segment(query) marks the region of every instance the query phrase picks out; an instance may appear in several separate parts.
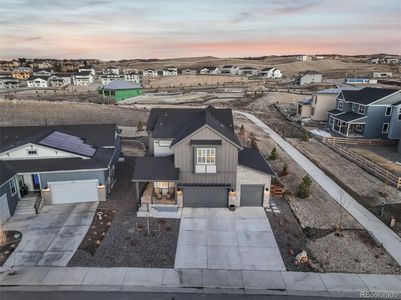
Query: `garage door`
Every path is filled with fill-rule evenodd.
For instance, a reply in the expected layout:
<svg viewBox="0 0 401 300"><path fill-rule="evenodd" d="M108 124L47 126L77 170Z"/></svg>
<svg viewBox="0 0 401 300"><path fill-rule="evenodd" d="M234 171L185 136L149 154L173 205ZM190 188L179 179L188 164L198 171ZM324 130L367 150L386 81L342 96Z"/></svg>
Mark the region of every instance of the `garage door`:
<svg viewBox="0 0 401 300"><path fill-rule="evenodd" d="M263 201L264 185L241 185L240 206L261 206L263 205Z"/></svg>
<svg viewBox="0 0 401 300"><path fill-rule="evenodd" d="M4 195L0 196L0 224L2 224L7 221L10 217L10 213L7 198L7 194L2 194Z"/></svg>
<svg viewBox="0 0 401 300"><path fill-rule="evenodd" d="M228 189L219 187L220 188L214 187L183 187L183 205L186 207L228 207Z"/></svg>
<svg viewBox="0 0 401 300"><path fill-rule="evenodd" d="M89 202L98 201L98 180L82 180L78 181L51 182L48 183L51 191L52 199L52 204L74 203L81 202Z"/></svg>

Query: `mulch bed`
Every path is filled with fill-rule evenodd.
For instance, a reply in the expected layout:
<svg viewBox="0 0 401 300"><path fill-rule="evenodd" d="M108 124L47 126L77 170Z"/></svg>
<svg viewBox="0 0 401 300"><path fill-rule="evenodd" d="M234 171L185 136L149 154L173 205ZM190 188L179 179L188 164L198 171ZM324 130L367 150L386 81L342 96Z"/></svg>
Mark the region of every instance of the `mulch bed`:
<svg viewBox="0 0 401 300"><path fill-rule="evenodd" d="M14 251L16 249L22 238L22 234L18 231L2 231L2 234L4 234L4 238L3 236L2 239L0 246L0 266L2 266L8 258Z"/></svg>
<svg viewBox="0 0 401 300"><path fill-rule="evenodd" d="M115 210L105 209L97 209L89 230L83 240L78 249L88 252L92 257L103 240L110 226L116 212ZM101 219L99 218L99 214L101 214Z"/></svg>
<svg viewBox="0 0 401 300"><path fill-rule="evenodd" d="M136 204L134 185L131 181L134 165L134 158L126 157L125 162L119 163L116 172L117 182L108 200L99 204L99 209L112 210L116 212L113 218L106 234L95 252L93 256L86 250L80 246L67 266L102 267L137 267L170 268L174 267L175 256L179 231L180 219L163 219L149 218L149 233L148 228L147 218L141 218L137 217Z"/></svg>

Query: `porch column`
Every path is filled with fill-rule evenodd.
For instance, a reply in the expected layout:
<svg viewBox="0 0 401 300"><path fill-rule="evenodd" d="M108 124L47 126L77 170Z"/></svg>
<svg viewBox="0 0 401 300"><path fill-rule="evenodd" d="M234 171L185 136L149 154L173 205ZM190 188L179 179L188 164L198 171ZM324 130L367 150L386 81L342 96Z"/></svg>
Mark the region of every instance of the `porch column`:
<svg viewBox="0 0 401 300"><path fill-rule="evenodd" d="M139 183L137 180L135 183L135 188L136 192L135 190L136 195L137 203L140 203L137 201L140 201L139 196Z"/></svg>
<svg viewBox="0 0 401 300"><path fill-rule="evenodd" d="M346 135L348 138L350 124L348 123L347 122L347 128Z"/></svg>

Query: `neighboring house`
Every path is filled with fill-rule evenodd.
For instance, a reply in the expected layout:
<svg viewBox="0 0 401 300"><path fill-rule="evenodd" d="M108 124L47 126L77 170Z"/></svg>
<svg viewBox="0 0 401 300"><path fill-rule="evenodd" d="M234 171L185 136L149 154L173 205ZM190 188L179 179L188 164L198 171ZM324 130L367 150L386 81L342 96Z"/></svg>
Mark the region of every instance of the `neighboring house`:
<svg viewBox="0 0 401 300"><path fill-rule="evenodd" d="M259 72L259 76L270 78L280 78L282 77L282 73L279 69L270 67L269 68L265 68Z"/></svg>
<svg viewBox="0 0 401 300"><path fill-rule="evenodd" d="M52 76L54 73L53 69L44 69L33 73L34 76Z"/></svg>
<svg viewBox="0 0 401 300"><path fill-rule="evenodd" d="M311 110L311 116L310 116L313 121L328 121L328 112L336 108L337 104L336 102L338 94L343 90L357 90L360 88L352 88L346 87L348 88L334 88L322 90L317 92L313 93L312 97Z"/></svg>
<svg viewBox="0 0 401 300"><path fill-rule="evenodd" d="M200 74L211 74L216 75L221 73L221 69L220 71L219 67L211 66L206 66L199 69L199 71Z"/></svg>
<svg viewBox="0 0 401 300"><path fill-rule="evenodd" d="M73 85L82 86L84 86L92 84L94 81L92 73L89 71L81 71L83 72L78 72L73 74L72 77L72 81Z"/></svg>
<svg viewBox="0 0 401 300"><path fill-rule="evenodd" d="M345 78L345 79L344 83L349 84L354 84L352 85L359 84L375 84L377 83L377 79L361 78Z"/></svg>
<svg viewBox="0 0 401 300"><path fill-rule="evenodd" d="M4 77L0 78L0 89L5 89L9 90L19 88L20 86L20 82L18 79L11 77Z"/></svg>
<svg viewBox="0 0 401 300"><path fill-rule="evenodd" d="M134 83L140 83L140 76L138 72L129 72L124 74L124 78L122 78L126 81Z"/></svg>
<svg viewBox="0 0 401 300"><path fill-rule="evenodd" d="M50 76L32 76L27 79L27 86L31 88L46 88L49 86L50 80Z"/></svg>
<svg viewBox="0 0 401 300"><path fill-rule="evenodd" d="M359 90L345 90L340 93L336 100L336 109L329 111L329 120L327 123L327 129L335 133L348 137L375 138L386 138L390 129L390 121L392 117L393 106L401 100L401 90L385 89L366 87Z"/></svg>
<svg viewBox="0 0 401 300"><path fill-rule="evenodd" d="M112 66L110 67L106 67L108 68L103 69L103 74L111 74L118 75L120 74L119 69L119 68Z"/></svg>
<svg viewBox="0 0 401 300"><path fill-rule="evenodd" d="M71 76L72 77L71 73L57 73L50 77L50 86L56 87L60 87L68 85L70 85L72 82Z"/></svg>
<svg viewBox="0 0 401 300"><path fill-rule="evenodd" d="M1 61L0 64L0 69L4 71L11 71L16 68L20 66L19 62L14 60L10 61Z"/></svg>
<svg viewBox="0 0 401 300"><path fill-rule="evenodd" d="M373 72L373 78L391 78L393 76L392 72Z"/></svg>
<svg viewBox="0 0 401 300"><path fill-rule="evenodd" d="M162 70L162 75L165 76L174 76L178 75L178 69L175 67L167 67Z"/></svg>
<svg viewBox="0 0 401 300"><path fill-rule="evenodd" d="M99 76L100 80L102 85L106 85L114 81L118 80L122 80L124 79L124 75L113 74L109 73L111 74L103 74Z"/></svg>
<svg viewBox="0 0 401 300"><path fill-rule="evenodd" d="M79 67L78 72L90 72L92 75L93 76L97 75L96 74L96 72L93 66L91 65L86 65L88 66Z"/></svg>
<svg viewBox="0 0 401 300"><path fill-rule="evenodd" d="M302 61L312 61L312 56L308 55L299 55L295 57L297 60Z"/></svg>
<svg viewBox="0 0 401 300"><path fill-rule="evenodd" d="M389 127L388 133L388 137L389 139L398 140L398 151L401 155L401 101L397 102L392 105L392 109ZM401 158L400 156L400 160L401 162Z"/></svg>
<svg viewBox="0 0 401 300"><path fill-rule="evenodd" d="M247 76L255 76L259 75L259 71L260 72L258 69L251 67L242 67L238 69L238 75Z"/></svg>
<svg viewBox="0 0 401 300"><path fill-rule="evenodd" d="M296 80L296 84L301 85L305 85L313 83L318 83L322 82L322 74L315 71L305 71L307 72L300 73L297 78Z"/></svg>
<svg viewBox="0 0 401 300"><path fill-rule="evenodd" d="M120 151L120 139L117 133L117 128L115 124L95 124L91 125L76 125L13 127L0 127L0 182L0 224L15 213L18 201L24 201L26 195L36 193L45 205L98 201L106 200L106 196L114 184L115 179L114 174Z"/></svg>
<svg viewBox="0 0 401 300"><path fill-rule="evenodd" d="M142 75L145 77L157 77L158 75L158 71L155 69L146 69L142 71Z"/></svg>
<svg viewBox="0 0 401 300"><path fill-rule="evenodd" d="M60 66L61 70L61 72L74 72L78 70L79 66L79 64L78 63L70 62L66 62L64 63Z"/></svg>
<svg viewBox="0 0 401 300"><path fill-rule="evenodd" d="M311 117L312 105L312 98L306 98L297 102L297 117L301 119L309 118Z"/></svg>
<svg viewBox="0 0 401 300"><path fill-rule="evenodd" d="M137 83L128 82L123 80L116 80L109 83L98 89L99 93L105 98L110 98L118 102L130 98L138 96L142 94L142 86Z"/></svg>
<svg viewBox="0 0 401 300"><path fill-rule="evenodd" d="M385 58L384 62L386 63L384 64L397 65L399 64L399 59L397 58Z"/></svg>
<svg viewBox="0 0 401 300"><path fill-rule="evenodd" d="M141 205L140 212L149 209L176 211L180 207L226 207L232 204L238 206L268 206L271 178L274 174L269 165L260 153L256 150L243 148L234 131L233 117L231 109L217 109L210 106L206 108L153 108L150 113L147 125L149 156L137 157L132 181L136 183L136 195Z"/></svg>
<svg viewBox="0 0 401 300"><path fill-rule="evenodd" d="M12 77L18 79L22 80L26 80L31 76L33 75L33 71L32 68L28 67L20 67L13 69L12 73Z"/></svg>
<svg viewBox="0 0 401 300"><path fill-rule="evenodd" d="M237 75L238 73L239 68L237 66L233 65L224 65L221 69L221 74Z"/></svg>
<svg viewBox="0 0 401 300"><path fill-rule="evenodd" d="M182 75L196 75L197 73L198 72L194 69L182 69L181 72Z"/></svg>

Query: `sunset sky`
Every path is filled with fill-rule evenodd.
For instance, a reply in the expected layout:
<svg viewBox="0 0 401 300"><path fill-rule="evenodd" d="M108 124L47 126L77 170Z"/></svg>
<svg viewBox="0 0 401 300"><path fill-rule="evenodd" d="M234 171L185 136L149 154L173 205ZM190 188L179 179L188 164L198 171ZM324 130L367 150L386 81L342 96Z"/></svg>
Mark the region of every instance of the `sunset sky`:
<svg viewBox="0 0 401 300"><path fill-rule="evenodd" d="M35 58L94 58L105 59L155 58L203 56L209 55L222 57L245 56L258 56L274 54L306 54L325 53L358 54L386 53L401 54L401 0L252 0L114 0L0 0L0 60L20 57Z"/></svg>

